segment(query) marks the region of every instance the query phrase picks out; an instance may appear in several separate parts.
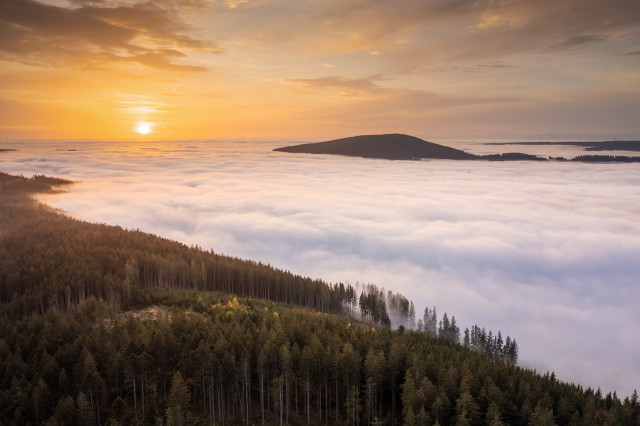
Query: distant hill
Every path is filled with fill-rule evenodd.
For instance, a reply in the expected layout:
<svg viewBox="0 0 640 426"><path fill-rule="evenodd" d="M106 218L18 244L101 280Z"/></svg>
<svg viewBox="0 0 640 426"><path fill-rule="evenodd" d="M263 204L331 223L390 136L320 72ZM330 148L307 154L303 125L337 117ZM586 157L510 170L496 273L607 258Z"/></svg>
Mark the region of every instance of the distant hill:
<svg viewBox="0 0 640 426"><path fill-rule="evenodd" d="M640 157L596 155L583 155L570 159L562 157L545 157L517 152L481 155L472 154L450 147L426 141L413 136L402 134L384 134L380 135L364 135L344 138L323 142L309 143L273 149L275 151L293 153L320 154L327 154L391 160L410 160L433 159L466 160L504 161L548 161L546 160L602 163L603 162L640 162ZM640 141L607 141L605 142L524 142L502 143L489 143L485 145L570 145L583 146L588 151L617 150L640 150Z"/></svg>
<svg viewBox="0 0 640 426"><path fill-rule="evenodd" d="M478 157L457 149L426 141L419 138L403 134L383 134L381 135L363 135L322 142L305 144L278 148L273 151L295 153L328 154L396 160L437 159L470 160Z"/></svg>

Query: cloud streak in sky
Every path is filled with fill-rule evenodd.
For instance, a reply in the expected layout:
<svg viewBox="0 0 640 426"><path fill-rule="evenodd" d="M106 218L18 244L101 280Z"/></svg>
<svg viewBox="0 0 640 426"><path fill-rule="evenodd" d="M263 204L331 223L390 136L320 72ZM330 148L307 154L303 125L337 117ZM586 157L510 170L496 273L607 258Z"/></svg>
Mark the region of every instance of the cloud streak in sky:
<svg viewBox="0 0 640 426"><path fill-rule="evenodd" d="M628 395L640 380L640 354L633 338L640 323L638 277L640 273L640 213L637 208L640 174L635 164L491 163L442 161L400 162L270 152L278 143L191 142L141 145L58 142L15 146L19 151L2 153L5 171L52 174L81 180L67 195L46 198L48 202L84 219L139 229L231 255L267 262L294 272L331 281L372 282L412 298L420 311L426 306L436 305L440 313L454 314L462 327L477 324L517 337L523 366L554 371L559 378ZM79 151L57 151L72 148Z"/></svg>
<svg viewBox="0 0 640 426"><path fill-rule="evenodd" d="M266 1L248 2L226 14L234 23L230 36L269 47L285 42L308 44L314 49L335 50L345 53L357 51L368 52L372 50L397 51L408 60L410 55L420 52L437 52L436 57L460 58L460 56L489 58L547 49L551 46L565 50L598 37L589 34L617 35L635 32L640 9L638 3L621 0L606 3L600 0L589 0L578 3L545 0L533 3L524 1L430 1L410 0L392 3L383 0L315 1ZM256 21L249 17L259 15L267 18ZM430 61L429 57L417 56L416 60Z"/></svg>
<svg viewBox="0 0 640 426"><path fill-rule="evenodd" d="M96 66L105 67L116 62L133 62L160 69L178 69L184 71L204 71L204 67L181 64L175 61L185 56L182 50L220 53L221 49L214 43L193 38L188 35L190 28L181 18L179 4L173 5L165 2L143 3L134 3L128 6L99 3L72 8L49 5L32 0L7 0L0 3L0 49L5 58L45 66L53 64Z"/></svg>

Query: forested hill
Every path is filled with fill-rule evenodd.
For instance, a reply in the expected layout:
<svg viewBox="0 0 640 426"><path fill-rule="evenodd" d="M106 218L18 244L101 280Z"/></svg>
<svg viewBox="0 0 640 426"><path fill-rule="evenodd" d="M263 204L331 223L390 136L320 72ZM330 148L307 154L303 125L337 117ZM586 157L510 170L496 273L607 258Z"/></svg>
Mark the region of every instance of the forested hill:
<svg viewBox="0 0 640 426"><path fill-rule="evenodd" d="M457 149L425 141L419 138L402 134L385 134L381 135L363 135L322 142L305 144L274 149L274 151L297 153L328 154L397 160L432 159L474 159L476 156Z"/></svg>
<svg viewBox="0 0 640 426"><path fill-rule="evenodd" d="M30 179L0 174L0 424L90 425L95 424L246 424L405 424L410 425L451 424L534 425L561 424L640 424L640 406L636 395L623 399L559 381L553 374L541 374L517 367L502 337L474 326L461 344L455 342L456 329L444 315L437 333L434 329L435 310L426 310L420 331L384 327L384 306L402 311L407 302L401 295L383 294L370 285L352 298L346 288L294 275L262 264L219 255L137 231L73 220L33 201L26 195L68 183L38 175ZM366 312L364 321L380 324L375 327L355 322L350 316L358 308Z"/></svg>
<svg viewBox="0 0 640 426"><path fill-rule="evenodd" d="M364 285L359 298L353 285L331 285L321 280L304 277L260 263L218 254L138 231L128 231L119 227L78 221L50 210L28 198L31 193L50 191L71 182L42 176L27 178L0 173L0 219L2 244L0 258L3 262L0 298L4 312L16 318L33 313L44 314L51 306L61 311L81 302L90 296L131 307L145 305L149 289L164 288L177 290L216 291L292 304L323 312L340 313L352 313L359 308L367 311L363 319L377 325L390 325L390 319L379 288ZM365 304L357 307L359 299Z"/></svg>

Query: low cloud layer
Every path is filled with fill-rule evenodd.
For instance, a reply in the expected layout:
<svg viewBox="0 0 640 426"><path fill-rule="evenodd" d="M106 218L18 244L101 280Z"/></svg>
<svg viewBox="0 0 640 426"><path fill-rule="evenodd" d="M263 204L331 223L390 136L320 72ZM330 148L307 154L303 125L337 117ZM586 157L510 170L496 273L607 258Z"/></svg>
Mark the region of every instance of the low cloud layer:
<svg viewBox="0 0 640 426"><path fill-rule="evenodd" d="M44 173L80 180L66 195L45 198L47 202L83 219L136 228L226 254L254 259L327 281L370 282L407 295L419 308L436 305L440 313L454 314L462 327L478 324L517 337L523 366L552 371L561 379L628 395L640 384L640 351L634 338L640 325L638 276L640 252L640 170L634 164L496 163L442 161L404 162L276 153L270 150L287 142L208 142L149 144L70 142L4 143L2 147L19 149L1 154L2 169L9 172Z"/></svg>

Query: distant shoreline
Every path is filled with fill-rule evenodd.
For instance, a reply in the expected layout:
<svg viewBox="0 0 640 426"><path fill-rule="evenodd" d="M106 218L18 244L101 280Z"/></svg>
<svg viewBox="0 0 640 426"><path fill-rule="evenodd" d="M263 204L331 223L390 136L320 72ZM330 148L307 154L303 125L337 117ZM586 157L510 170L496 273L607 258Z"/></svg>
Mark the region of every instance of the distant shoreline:
<svg viewBox="0 0 640 426"><path fill-rule="evenodd" d="M584 147L586 151L614 151L618 150L627 151L640 151L640 141L631 140L631 141L595 141L590 142L580 141L559 141L555 142L549 141L519 142L494 142L482 143L485 145L493 146L516 145L540 146L547 145L579 146Z"/></svg>

